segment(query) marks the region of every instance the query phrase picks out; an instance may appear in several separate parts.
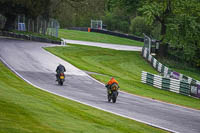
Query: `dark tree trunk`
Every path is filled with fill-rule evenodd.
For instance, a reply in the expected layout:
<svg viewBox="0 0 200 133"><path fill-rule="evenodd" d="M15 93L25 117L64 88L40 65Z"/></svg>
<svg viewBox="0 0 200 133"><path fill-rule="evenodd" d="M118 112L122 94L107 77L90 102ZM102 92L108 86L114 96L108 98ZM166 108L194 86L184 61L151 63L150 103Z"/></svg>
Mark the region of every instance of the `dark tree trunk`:
<svg viewBox="0 0 200 133"><path fill-rule="evenodd" d="M163 23L161 23L161 35L165 35L166 33L166 25Z"/></svg>
<svg viewBox="0 0 200 133"><path fill-rule="evenodd" d="M160 41L162 42L164 40L166 32L167 27L166 26L164 20L160 22L161 24L161 33L160 31L161 36L161 40Z"/></svg>
<svg viewBox="0 0 200 133"><path fill-rule="evenodd" d="M16 16L14 15L6 14L5 16L7 20L6 21L4 28L4 30L8 31L16 29L15 28L15 22Z"/></svg>
<svg viewBox="0 0 200 133"><path fill-rule="evenodd" d="M159 45L158 56L161 57L166 57L168 54L168 44L164 43L162 43Z"/></svg>

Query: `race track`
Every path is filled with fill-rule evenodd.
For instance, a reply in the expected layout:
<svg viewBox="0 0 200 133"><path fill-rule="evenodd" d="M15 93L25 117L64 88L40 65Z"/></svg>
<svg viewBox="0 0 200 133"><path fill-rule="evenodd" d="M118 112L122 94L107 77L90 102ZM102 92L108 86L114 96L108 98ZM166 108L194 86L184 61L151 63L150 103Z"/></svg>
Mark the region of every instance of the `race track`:
<svg viewBox="0 0 200 133"><path fill-rule="evenodd" d="M75 44L90 46L100 47L102 48L106 48L118 50L133 51L142 51L142 47L138 46L134 46L122 45L117 44L101 43L95 42L81 41L73 40L65 39L61 39L64 40L68 45L68 43Z"/></svg>
<svg viewBox="0 0 200 133"><path fill-rule="evenodd" d="M106 91L104 85L100 83L93 79L85 73L66 62L44 50L42 47L48 46L52 46L52 44L42 43L27 41L11 39L0 37L0 58L14 71L20 75L25 79L31 83L47 91L88 105L110 112L132 119L142 122L174 132L187 133L200 133L200 111L161 102L154 100L132 95L127 93L121 92L120 93L116 104L110 103L107 102ZM66 81L62 87L57 85L55 81L55 69L59 63L63 64L67 68L66 77Z"/></svg>

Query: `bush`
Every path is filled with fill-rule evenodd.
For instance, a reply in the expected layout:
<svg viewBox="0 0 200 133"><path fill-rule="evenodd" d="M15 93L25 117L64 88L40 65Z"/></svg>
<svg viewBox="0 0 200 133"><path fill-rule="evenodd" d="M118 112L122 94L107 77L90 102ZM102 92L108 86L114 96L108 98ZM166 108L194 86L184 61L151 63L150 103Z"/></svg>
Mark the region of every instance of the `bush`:
<svg viewBox="0 0 200 133"><path fill-rule="evenodd" d="M143 32L144 33L147 35L151 35L151 33L152 27L148 25L145 23L145 19L143 17L139 16L136 17L131 20L130 30L132 34L139 36L143 36Z"/></svg>
<svg viewBox="0 0 200 133"><path fill-rule="evenodd" d="M130 25L129 21L129 17L125 15L126 14L122 11L120 10L116 10L112 12L106 12L106 14L103 18L103 21L106 26L107 24L107 29L110 30L114 31L118 31L126 33L130 32L129 31L129 25Z"/></svg>
<svg viewBox="0 0 200 133"><path fill-rule="evenodd" d="M131 21L130 27L129 28L131 33L135 35L143 37L143 33L145 33L147 35L151 36L156 39L159 39L160 35L160 31L161 27L159 23L154 23L153 25L149 25L145 22L145 18L141 17L142 16L138 16L134 18Z"/></svg>

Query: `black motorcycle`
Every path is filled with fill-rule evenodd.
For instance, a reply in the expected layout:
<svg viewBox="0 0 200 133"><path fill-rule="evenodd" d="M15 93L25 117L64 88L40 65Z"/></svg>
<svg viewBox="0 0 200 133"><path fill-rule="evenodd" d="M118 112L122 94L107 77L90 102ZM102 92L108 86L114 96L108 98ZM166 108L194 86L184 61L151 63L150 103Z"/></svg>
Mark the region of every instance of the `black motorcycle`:
<svg viewBox="0 0 200 133"><path fill-rule="evenodd" d="M115 103L117 99L119 86L118 85L114 83L115 84L113 84L110 86L106 85L106 87L108 91L107 90L108 95L107 93L108 98L108 102L111 102L111 99L113 103Z"/></svg>
<svg viewBox="0 0 200 133"><path fill-rule="evenodd" d="M60 73L58 76L58 79L57 80L59 85L63 85L64 81L65 81L65 77L64 73Z"/></svg>

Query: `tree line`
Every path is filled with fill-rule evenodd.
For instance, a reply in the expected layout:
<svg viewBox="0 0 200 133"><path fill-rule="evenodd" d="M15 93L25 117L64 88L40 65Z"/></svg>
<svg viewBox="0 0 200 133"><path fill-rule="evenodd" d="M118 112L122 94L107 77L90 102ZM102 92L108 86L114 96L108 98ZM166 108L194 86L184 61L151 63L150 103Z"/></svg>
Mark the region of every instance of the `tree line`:
<svg viewBox="0 0 200 133"><path fill-rule="evenodd" d="M174 56L177 60L186 61L195 66L200 67L200 0L131 0L0 0L0 14L6 17L7 20L4 29L13 29L13 23L17 16L17 15L22 14L30 18L35 19L39 16L41 16L48 20L50 17L55 18L59 21L62 28L73 27L90 27L90 19L101 19L106 26L110 30L133 34L139 36L143 36L143 32L144 33L160 41L163 46L167 44L171 47L170 48L167 54Z"/></svg>
<svg viewBox="0 0 200 133"><path fill-rule="evenodd" d="M61 11L62 6L65 5L65 8L69 8L78 9L78 7L82 7L82 5L84 5L87 0L1 0L0 3L0 14L4 16L6 19L6 23L4 27L5 30L9 30L14 29L14 22L16 19L18 15L22 15L26 16L26 17L34 20L35 19L40 16L47 20L50 18L58 18L59 14Z"/></svg>
<svg viewBox="0 0 200 133"><path fill-rule="evenodd" d="M107 0L105 14L102 18L107 25L107 29L119 31L127 33L131 33L138 36L143 36L143 32L144 33L160 41L161 47L166 48L168 47L167 56L171 55L170 56L178 61L182 61L187 62L193 66L200 67L200 6L200 0L140 0Z"/></svg>

